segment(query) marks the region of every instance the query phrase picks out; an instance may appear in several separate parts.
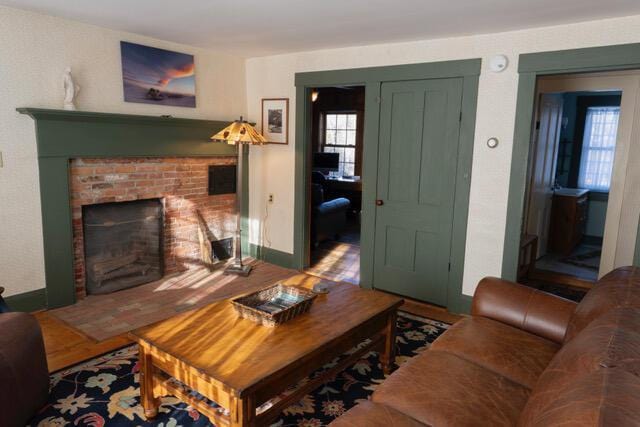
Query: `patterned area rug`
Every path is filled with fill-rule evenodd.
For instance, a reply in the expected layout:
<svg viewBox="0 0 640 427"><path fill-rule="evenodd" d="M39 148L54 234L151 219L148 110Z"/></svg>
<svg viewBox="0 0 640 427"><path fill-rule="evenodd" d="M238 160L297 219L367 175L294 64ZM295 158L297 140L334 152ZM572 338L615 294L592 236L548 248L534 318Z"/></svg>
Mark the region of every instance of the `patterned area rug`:
<svg viewBox="0 0 640 427"><path fill-rule="evenodd" d="M34 427L65 426L101 427L106 426L151 426L168 427L191 426L211 426L209 419L172 397L162 398L159 416L152 422L146 422L139 401L137 346L130 346L118 351L99 357L51 375L52 387L49 403L29 424ZM280 427L318 427L325 426L361 400L368 398L385 377L380 366L377 352L371 352L351 367L340 374L332 381L325 384L304 397L298 404L288 407L273 425ZM430 343L445 331L449 325L424 318L402 313L398 316L397 352L396 364L401 365L409 359L429 347ZM337 359L323 368L336 363Z"/></svg>

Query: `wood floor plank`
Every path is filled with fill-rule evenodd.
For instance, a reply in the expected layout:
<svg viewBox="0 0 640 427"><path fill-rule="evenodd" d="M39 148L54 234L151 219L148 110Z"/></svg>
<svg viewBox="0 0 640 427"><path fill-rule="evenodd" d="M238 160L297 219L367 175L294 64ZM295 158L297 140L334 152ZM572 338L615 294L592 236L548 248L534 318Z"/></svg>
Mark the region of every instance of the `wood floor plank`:
<svg viewBox="0 0 640 427"><path fill-rule="evenodd" d="M119 348L132 343L124 333L120 335L107 340L98 342L91 339L57 319L48 312L44 311L35 313L36 320L38 320L42 329L44 339L48 365L50 372L54 372L86 360Z"/></svg>

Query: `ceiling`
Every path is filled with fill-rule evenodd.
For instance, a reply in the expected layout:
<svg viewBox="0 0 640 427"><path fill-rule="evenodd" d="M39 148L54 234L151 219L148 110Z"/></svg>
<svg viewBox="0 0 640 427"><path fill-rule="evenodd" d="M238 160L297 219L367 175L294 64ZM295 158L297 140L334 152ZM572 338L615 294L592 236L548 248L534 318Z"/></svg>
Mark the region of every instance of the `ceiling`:
<svg viewBox="0 0 640 427"><path fill-rule="evenodd" d="M636 0L356 0L99 0L0 0L0 4L66 18L109 28L200 47L231 52L247 57L317 49L487 33L640 14L640 1Z"/></svg>

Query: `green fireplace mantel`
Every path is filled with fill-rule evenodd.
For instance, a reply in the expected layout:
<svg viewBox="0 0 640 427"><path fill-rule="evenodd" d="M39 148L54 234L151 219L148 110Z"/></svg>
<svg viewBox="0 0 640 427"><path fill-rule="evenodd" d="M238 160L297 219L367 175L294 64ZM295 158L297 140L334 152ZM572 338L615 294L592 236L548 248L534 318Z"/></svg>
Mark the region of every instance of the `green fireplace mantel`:
<svg viewBox="0 0 640 427"><path fill-rule="evenodd" d="M229 122L178 118L30 108L18 108L18 112L28 115L35 120L39 170L43 233L47 308L61 307L75 302L72 219L69 186L69 166L71 158L130 157L161 157L236 156L236 147L221 143L214 143L209 140L210 136L227 126ZM247 213L246 207L241 214L246 219ZM244 187L243 194L246 199L248 189ZM248 153L244 158L245 165L248 159Z"/></svg>

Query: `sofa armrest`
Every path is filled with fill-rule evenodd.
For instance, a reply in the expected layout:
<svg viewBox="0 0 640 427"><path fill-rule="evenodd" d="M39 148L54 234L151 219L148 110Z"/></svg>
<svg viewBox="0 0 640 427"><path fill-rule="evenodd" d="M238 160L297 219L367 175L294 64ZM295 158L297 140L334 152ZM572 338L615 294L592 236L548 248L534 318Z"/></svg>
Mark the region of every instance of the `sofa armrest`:
<svg viewBox="0 0 640 427"><path fill-rule="evenodd" d="M562 343L568 324L578 303L522 285L496 278L489 277L480 281L473 297L472 310L472 315L486 317L526 331L558 343Z"/></svg>

